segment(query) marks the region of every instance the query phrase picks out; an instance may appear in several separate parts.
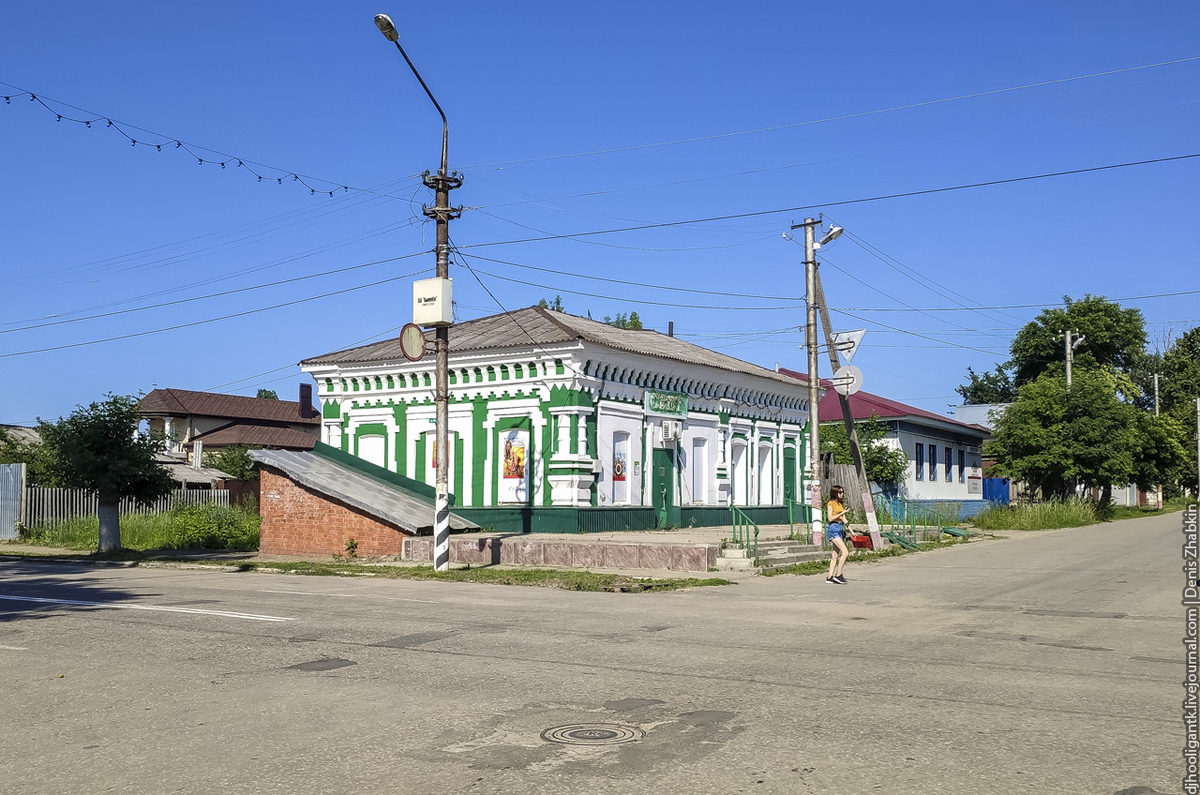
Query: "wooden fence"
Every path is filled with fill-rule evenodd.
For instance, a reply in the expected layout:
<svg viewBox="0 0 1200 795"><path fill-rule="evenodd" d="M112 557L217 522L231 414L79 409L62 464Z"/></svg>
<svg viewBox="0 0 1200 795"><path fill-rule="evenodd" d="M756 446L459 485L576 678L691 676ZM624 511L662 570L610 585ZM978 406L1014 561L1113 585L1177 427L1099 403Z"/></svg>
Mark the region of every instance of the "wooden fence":
<svg viewBox="0 0 1200 795"><path fill-rule="evenodd" d="M30 528L53 527L70 519L98 516L98 499L93 492L76 489L28 487L26 493L24 525ZM131 499L121 501L120 514L152 514L166 512L180 505L203 505L209 503L225 506L230 504L229 490L177 490L149 505L142 505Z"/></svg>

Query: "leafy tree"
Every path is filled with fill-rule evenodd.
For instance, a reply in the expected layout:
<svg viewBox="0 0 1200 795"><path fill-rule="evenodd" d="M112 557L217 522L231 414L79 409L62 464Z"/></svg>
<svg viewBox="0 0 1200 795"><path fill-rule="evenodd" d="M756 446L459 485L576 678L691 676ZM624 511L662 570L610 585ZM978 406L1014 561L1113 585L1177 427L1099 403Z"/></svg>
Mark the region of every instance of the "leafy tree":
<svg viewBox="0 0 1200 795"><path fill-rule="evenodd" d="M627 329L642 329L643 325L637 312L633 311L627 315L623 313L618 313L615 318L606 315L603 320L604 323L618 328Z"/></svg>
<svg viewBox="0 0 1200 795"><path fill-rule="evenodd" d="M78 406L71 415L51 423L39 419L38 429L44 443L53 455L52 472L62 486L90 490L98 495L100 528L98 551L105 552L120 548L119 502L129 496L146 505L170 492L174 484L168 471L155 461L155 455L163 450L164 440L139 431L140 416L137 397L110 394L103 400L86 407Z"/></svg>
<svg viewBox="0 0 1200 795"><path fill-rule="evenodd" d="M26 464L26 477L30 485L48 487L58 486L58 484L52 472L52 453L43 442L23 442L4 428L0 428L0 464L22 463Z"/></svg>
<svg viewBox="0 0 1200 795"><path fill-rule="evenodd" d="M883 443L889 432L888 426L873 414L869 419L855 423L855 427L859 441L865 472L869 481L885 486L898 483L904 479L908 465L908 459L904 452ZM823 455L832 453L834 462L840 464L854 464L849 441L844 424L821 425L820 438Z"/></svg>
<svg viewBox="0 0 1200 795"><path fill-rule="evenodd" d="M264 399L279 400L276 390L263 389L261 388L257 390L256 398Z"/></svg>
<svg viewBox="0 0 1200 795"><path fill-rule="evenodd" d="M1103 502L1110 500L1113 486L1134 482L1145 489L1170 479L1181 453L1177 436L1178 430L1170 419L1157 418L1122 399L1130 397L1136 390L1129 378L1098 368L1078 370L1068 391L1062 374L1048 372L1020 387L1018 398L998 421L994 437L984 451L996 459L996 474L1022 480L1041 490L1043 497L1072 495L1077 485L1101 489Z"/></svg>
<svg viewBox="0 0 1200 795"><path fill-rule="evenodd" d="M1081 369L1098 366L1111 368L1128 373L1143 350L1146 340L1143 317L1138 309L1125 309L1103 297L1088 295L1076 301L1064 295L1065 307L1043 310L1035 320L1023 327L1014 338L1011 345L1012 365L1015 371L1013 381L1018 387L1031 382L1047 371L1061 372L1065 365L1065 346L1061 335L1067 329L1087 337L1073 356L1076 366Z"/></svg>
<svg viewBox="0 0 1200 795"><path fill-rule="evenodd" d="M977 374L968 366L969 382L956 388L956 392L962 396L965 404L972 405L1009 403L1017 398L1017 390L1008 371L1010 365L1002 364L996 367L994 371Z"/></svg>
<svg viewBox="0 0 1200 795"><path fill-rule="evenodd" d="M561 312L565 312L561 297L557 295L556 296L553 302L549 302L544 298L538 301L538 306L541 308L548 309L552 311Z"/></svg>
<svg viewBox="0 0 1200 795"><path fill-rule="evenodd" d="M1196 398L1200 396L1200 325L1177 338L1163 354L1160 383L1160 398L1163 412L1171 417L1179 427L1179 442L1183 448L1175 483L1182 488L1192 489L1197 487L1197 441Z"/></svg>
<svg viewBox="0 0 1200 795"><path fill-rule="evenodd" d="M204 465L224 472L239 480L256 480L260 477L258 470L254 468L253 462L248 453L249 449L260 449L260 446L242 445L233 445L212 451L206 451L203 455Z"/></svg>

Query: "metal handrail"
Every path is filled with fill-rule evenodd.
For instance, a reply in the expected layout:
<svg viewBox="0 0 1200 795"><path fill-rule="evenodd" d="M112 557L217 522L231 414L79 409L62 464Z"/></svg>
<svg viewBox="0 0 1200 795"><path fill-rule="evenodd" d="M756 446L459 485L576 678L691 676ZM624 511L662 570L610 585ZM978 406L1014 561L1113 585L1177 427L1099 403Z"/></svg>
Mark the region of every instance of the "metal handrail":
<svg viewBox="0 0 1200 795"><path fill-rule="evenodd" d="M735 506L730 505L733 535L731 542L733 546L739 546L749 552L756 564L759 556L758 540L760 532L758 525L746 514ZM751 539L749 532L751 525L754 530L753 539Z"/></svg>

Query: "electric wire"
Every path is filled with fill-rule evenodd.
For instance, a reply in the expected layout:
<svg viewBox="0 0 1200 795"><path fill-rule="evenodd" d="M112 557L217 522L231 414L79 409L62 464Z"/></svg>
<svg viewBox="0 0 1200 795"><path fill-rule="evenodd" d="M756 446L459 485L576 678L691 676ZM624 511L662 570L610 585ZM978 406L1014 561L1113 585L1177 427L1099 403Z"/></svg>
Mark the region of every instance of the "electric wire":
<svg viewBox="0 0 1200 795"><path fill-rule="evenodd" d="M203 300L228 296L347 272L408 259L428 253L427 250L410 254L289 278L181 299L91 315L37 323L20 327L0 330L0 335L112 317L138 312L185 304Z"/></svg>
<svg viewBox="0 0 1200 795"><path fill-rule="evenodd" d="M879 109L766 127L658 142L625 146L585 152L500 161L471 165L465 169L473 169L566 159L655 148L715 140L795 128L900 111L1048 86L1068 83L1200 60L1200 56L1190 56L1171 60L1062 78L923 101Z"/></svg>
<svg viewBox="0 0 1200 795"><path fill-rule="evenodd" d="M393 282L425 273L430 269L423 269L418 271L365 284L281 303L216 317L121 335L29 350L0 353L0 359L70 349L146 336L223 321L310 302L334 296L341 295Z"/></svg>
<svg viewBox="0 0 1200 795"><path fill-rule="evenodd" d="M790 207L746 212L598 230L548 235L536 237L462 245L461 249L470 249L604 235L685 226L695 224L760 217L840 206L846 206L995 186L1141 166L1182 161L1200 158L1200 153L1185 154L1036 174L986 181L931 188L843 200L822 202Z"/></svg>
<svg viewBox="0 0 1200 795"><path fill-rule="evenodd" d="M257 178L259 184L265 179L282 185L285 179L303 185L313 195L319 192L333 197L336 191L364 193L398 200L402 197L347 185L334 181L274 166L227 153L144 128L34 92L1 80L0 84L15 90L11 93L0 95L9 106L14 98L28 97L56 117L59 122L66 121L85 125L88 129L94 124L105 123L105 127L114 129L128 140L133 147L142 146L153 147L160 153L164 146L185 151L201 165L218 165L224 170L228 164L235 164ZM86 114L89 118L75 118L52 108L48 102ZM156 140L138 140L126 130L152 135ZM197 153L207 153L218 158L205 157Z"/></svg>

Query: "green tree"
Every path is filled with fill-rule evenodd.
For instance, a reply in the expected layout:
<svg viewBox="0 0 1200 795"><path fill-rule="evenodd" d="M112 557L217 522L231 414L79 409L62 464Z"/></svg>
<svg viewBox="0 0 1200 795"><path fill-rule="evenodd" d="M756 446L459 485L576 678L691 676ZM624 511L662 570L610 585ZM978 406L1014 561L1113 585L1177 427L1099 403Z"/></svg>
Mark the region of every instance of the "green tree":
<svg viewBox="0 0 1200 795"><path fill-rule="evenodd" d="M623 313L618 313L615 318L606 315L603 320L604 323L618 328L627 329L642 329L643 325L637 312L633 311L627 315Z"/></svg>
<svg viewBox="0 0 1200 795"><path fill-rule="evenodd" d="M23 442L5 429L0 427L0 464L26 463L26 477L29 484L34 486L53 487L58 485L52 470L53 455L43 442Z"/></svg>
<svg viewBox="0 0 1200 795"><path fill-rule="evenodd" d="M561 313L565 311L562 301L561 296L556 295L556 296L553 302L549 302L544 298L539 300L538 307Z"/></svg>
<svg viewBox="0 0 1200 795"><path fill-rule="evenodd" d="M1077 485L1100 489L1104 503L1110 499L1113 486L1134 482L1145 489L1170 478L1181 451L1171 422L1144 412L1127 401L1137 390L1128 378L1100 368L1078 370L1068 391L1063 374L1048 372L1020 387L1017 399L998 420L994 439L985 446L985 454L996 458L995 474L1021 480L1039 489L1044 497L1072 495Z"/></svg>
<svg viewBox="0 0 1200 795"><path fill-rule="evenodd" d="M203 454L204 465L224 472L239 480L256 480L260 477L258 470L254 468L253 462L248 453L249 449L260 449L260 446L242 445L233 445L212 451L208 451Z"/></svg>
<svg viewBox="0 0 1200 795"><path fill-rule="evenodd" d="M855 423L855 429L859 440L865 472L869 481L885 487L903 481L907 470L908 460L904 452L883 443L889 432L887 425L873 414L869 419ZM832 454L835 463L848 465L854 463L844 424L821 425L820 434L822 454Z"/></svg>
<svg viewBox="0 0 1200 795"><path fill-rule="evenodd" d="M278 395L276 391L267 389L260 388L257 391L256 397L260 399L264 399L279 400Z"/></svg>
<svg viewBox="0 0 1200 795"><path fill-rule="evenodd" d="M977 374L968 366L968 382L956 388L956 392L962 396L964 403L970 405L1011 403L1017 396L1017 390L1008 371L1008 364L1001 364L996 367L994 371Z"/></svg>
<svg viewBox="0 0 1200 795"><path fill-rule="evenodd" d="M1011 342L1013 382L1018 387L1031 382L1047 371L1061 372L1065 366L1065 345L1062 336L1065 330L1084 335L1085 339L1075 353L1074 362L1079 369L1098 366L1129 373L1138 357L1142 354L1146 341L1143 317L1138 309L1125 309L1103 297L1088 295L1078 301L1064 295L1065 307L1043 310L1036 319L1022 328Z"/></svg>
<svg viewBox="0 0 1200 795"><path fill-rule="evenodd" d="M1197 435L1196 400L1200 395L1200 325L1185 333L1173 342L1163 354L1160 383L1160 400L1163 413L1170 416L1179 428L1179 440L1182 451L1174 483L1181 489L1197 489Z"/></svg>
<svg viewBox="0 0 1200 795"><path fill-rule="evenodd" d="M131 497L146 505L169 493L174 484L168 471L154 460L163 447L164 440L139 431L140 416L137 397L111 394L87 407L78 406L71 415L51 423L39 419L38 431L53 455L52 473L63 487L85 489L98 495L100 526L98 552L120 549L119 502Z"/></svg>

